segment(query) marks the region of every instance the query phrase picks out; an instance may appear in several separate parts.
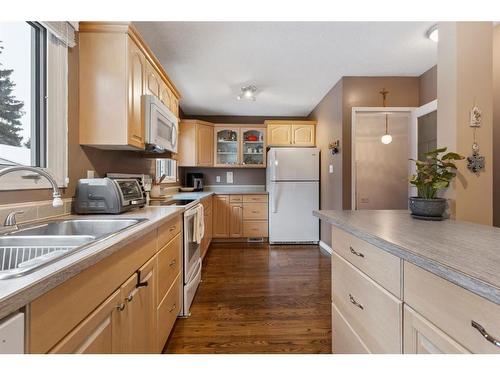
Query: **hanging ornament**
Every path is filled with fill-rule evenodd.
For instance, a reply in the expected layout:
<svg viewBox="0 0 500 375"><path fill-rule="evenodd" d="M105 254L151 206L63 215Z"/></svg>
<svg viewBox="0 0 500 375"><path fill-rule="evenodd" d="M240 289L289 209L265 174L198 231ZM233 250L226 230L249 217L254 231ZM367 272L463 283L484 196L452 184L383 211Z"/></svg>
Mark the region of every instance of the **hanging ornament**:
<svg viewBox="0 0 500 375"><path fill-rule="evenodd" d="M476 139L476 131L481 125L481 119L482 115L480 109L475 105L470 112L470 122L469 126L473 128L473 136L472 155L467 158L467 168L472 172L478 175L482 171L485 169L485 157L479 154L479 145Z"/></svg>

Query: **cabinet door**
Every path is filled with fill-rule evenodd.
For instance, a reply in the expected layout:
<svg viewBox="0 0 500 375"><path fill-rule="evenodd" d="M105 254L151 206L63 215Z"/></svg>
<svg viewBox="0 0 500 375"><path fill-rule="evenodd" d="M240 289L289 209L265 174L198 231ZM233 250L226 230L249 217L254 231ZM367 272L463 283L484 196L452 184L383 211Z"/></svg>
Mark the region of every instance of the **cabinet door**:
<svg viewBox="0 0 500 375"><path fill-rule="evenodd" d="M156 258L155 256L139 269L138 273L140 277L139 282L131 295L127 298L129 313L132 319L130 336L132 345L131 348L132 353L154 353L156 344L156 324L155 315L156 309L155 296L156 294L154 282Z"/></svg>
<svg viewBox="0 0 500 375"><path fill-rule="evenodd" d="M171 95L171 101L170 108L173 114L177 117L179 117L179 101L172 93Z"/></svg>
<svg viewBox="0 0 500 375"><path fill-rule="evenodd" d="M423 317L412 309L405 305L404 310L404 340L403 345L405 354L449 354L470 353L469 351L456 342L437 327Z"/></svg>
<svg viewBox="0 0 500 375"><path fill-rule="evenodd" d="M152 95L160 99L161 93L161 84L162 82L158 74L154 68L150 63L146 61L145 64L146 69L145 72L145 94Z"/></svg>
<svg viewBox="0 0 500 375"><path fill-rule="evenodd" d="M241 162L244 167L265 167L266 163L266 128L241 128Z"/></svg>
<svg viewBox="0 0 500 375"><path fill-rule="evenodd" d="M171 93L167 85L164 81L161 81L160 84L160 99L163 104L169 108L170 108L171 104Z"/></svg>
<svg viewBox="0 0 500 375"><path fill-rule="evenodd" d="M118 340L114 335L117 333L116 316L119 312L120 300L120 290L117 290L104 302L55 346L50 352L56 354L109 354L118 352L117 344Z"/></svg>
<svg viewBox="0 0 500 375"><path fill-rule="evenodd" d="M288 146L292 144L292 129L291 125L268 125L267 131L268 139L268 146Z"/></svg>
<svg viewBox="0 0 500 375"><path fill-rule="evenodd" d="M142 118L142 110L141 100L144 90L144 79L145 65L146 61L144 56L135 43L129 38L128 41L128 111L128 129L127 138L130 145L140 148L144 148L144 128Z"/></svg>
<svg viewBox="0 0 500 375"><path fill-rule="evenodd" d="M213 161L214 149L213 151L214 130L212 126L200 124L197 124L196 145L197 158L196 163L199 166L213 166Z"/></svg>
<svg viewBox="0 0 500 375"><path fill-rule="evenodd" d="M229 195L216 195L213 199L213 238L229 238L229 211L230 207L229 202Z"/></svg>
<svg viewBox="0 0 500 375"><path fill-rule="evenodd" d="M315 146L315 125L292 125L292 144L296 146Z"/></svg>
<svg viewBox="0 0 500 375"><path fill-rule="evenodd" d="M234 238L238 238L243 236L243 207L241 203L234 204L230 204L230 237Z"/></svg>
<svg viewBox="0 0 500 375"><path fill-rule="evenodd" d="M240 144L239 140L240 136L240 129L238 128L214 127L215 138L215 159L214 161L215 165L223 167L228 166L235 166L240 164L239 155L239 150Z"/></svg>

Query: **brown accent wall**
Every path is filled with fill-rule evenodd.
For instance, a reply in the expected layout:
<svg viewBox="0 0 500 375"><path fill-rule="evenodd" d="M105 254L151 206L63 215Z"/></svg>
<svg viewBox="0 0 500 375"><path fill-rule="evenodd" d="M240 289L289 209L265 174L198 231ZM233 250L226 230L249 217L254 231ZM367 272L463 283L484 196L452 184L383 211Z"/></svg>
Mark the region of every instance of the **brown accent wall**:
<svg viewBox="0 0 500 375"><path fill-rule="evenodd" d="M309 118L317 120L317 144L321 151L321 194L320 209L351 209L351 139L352 107L382 107L382 98L379 92L382 88L386 88L389 92L387 99L387 106L402 107L417 107L419 103L419 77L343 77L311 112ZM331 234L329 226L322 224L321 229L321 240L327 244L331 243ZM339 139L341 145L339 154L332 156L328 147L329 142ZM329 164L333 165L333 175L328 172Z"/></svg>
<svg viewBox="0 0 500 375"><path fill-rule="evenodd" d="M494 28L493 37L493 225L499 227L500 227L500 24Z"/></svg>
<svg viewBox="0 0 500 375"><path fill-rule="evenodd" d="M422 74L419 78L419 106L426 104L436 99L437 99L437 64Z"/></svg>
<svg viewBox="0 0 500 375"><path fill-rule="evenodd" d="M63 190L63 196L66 198L74 196L75 188L77 180L81 178L86 178L86 170L95 170L98 176L102 176L107 172L138 173L150 173L152 165L151 159L147 159L140 152L99 150L89 147L83 147L79 145L78 136L78 81L78 45L75 48L69 49L68 63L69 67L68 78L69 82L68 93L68 144L69 186ZM44 189L33 190L4 191L0 192L0 204L17 203L31 201L48 200L51 196L51 191Z"/></svg>

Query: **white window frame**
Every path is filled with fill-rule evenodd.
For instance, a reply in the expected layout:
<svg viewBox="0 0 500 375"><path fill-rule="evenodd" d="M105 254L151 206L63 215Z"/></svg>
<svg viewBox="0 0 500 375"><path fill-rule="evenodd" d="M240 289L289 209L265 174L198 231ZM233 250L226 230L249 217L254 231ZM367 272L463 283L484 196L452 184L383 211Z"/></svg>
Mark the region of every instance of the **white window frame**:
<svg viewBox="0 0 500 375"><path fill-rule="evenodd" d="M71 24L64 22L41 22L47 30L46 67L46 137L45 141L46 163L46 170L52 174L61 189L67 187L69 182L68 173L68 47L74 46L74 30ZM27 179L22 177L33 173L18 171L0 177L0 191L13 190L47 189L51 187L50 183L44 178L36 179ZM64 26L68 32L64 35L60 32L56 34L53 30L64 30Z"/></svg>

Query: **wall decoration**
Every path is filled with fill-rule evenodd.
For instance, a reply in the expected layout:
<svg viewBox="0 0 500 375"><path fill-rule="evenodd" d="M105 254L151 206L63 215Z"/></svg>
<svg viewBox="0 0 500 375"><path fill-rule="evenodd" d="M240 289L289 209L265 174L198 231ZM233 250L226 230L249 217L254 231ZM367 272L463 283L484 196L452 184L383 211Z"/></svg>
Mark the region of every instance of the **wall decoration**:
<svg viewBox="0 0 500 375"><path fill-rule="evenodd" d="M329 144L329 149L331 150L332 156L340 152L340 148L339 147L340 143L339 140L335 140L337 141L331 142Z"/></svg>
<svg viewBox="0 0 500 375"><path fill-rule="evenodd" d="M476 131L481 125L482 113L480 109L475 105L470 111L470 121L469 126L473 128L473 134L472 155L467 158L467 168L472 172L478 175L482 171L485 169L485 157L479 154L479 145L476 139Z"/></svg>
<svg viewBox="0 0 500 375"><path fill-rule="evenodd" d="M480 127L481 125L482 114L480 109L476 106L475 106L471 109L470 114L470 125L468 126L472 127L477 128L475 127Z"/></svg>

